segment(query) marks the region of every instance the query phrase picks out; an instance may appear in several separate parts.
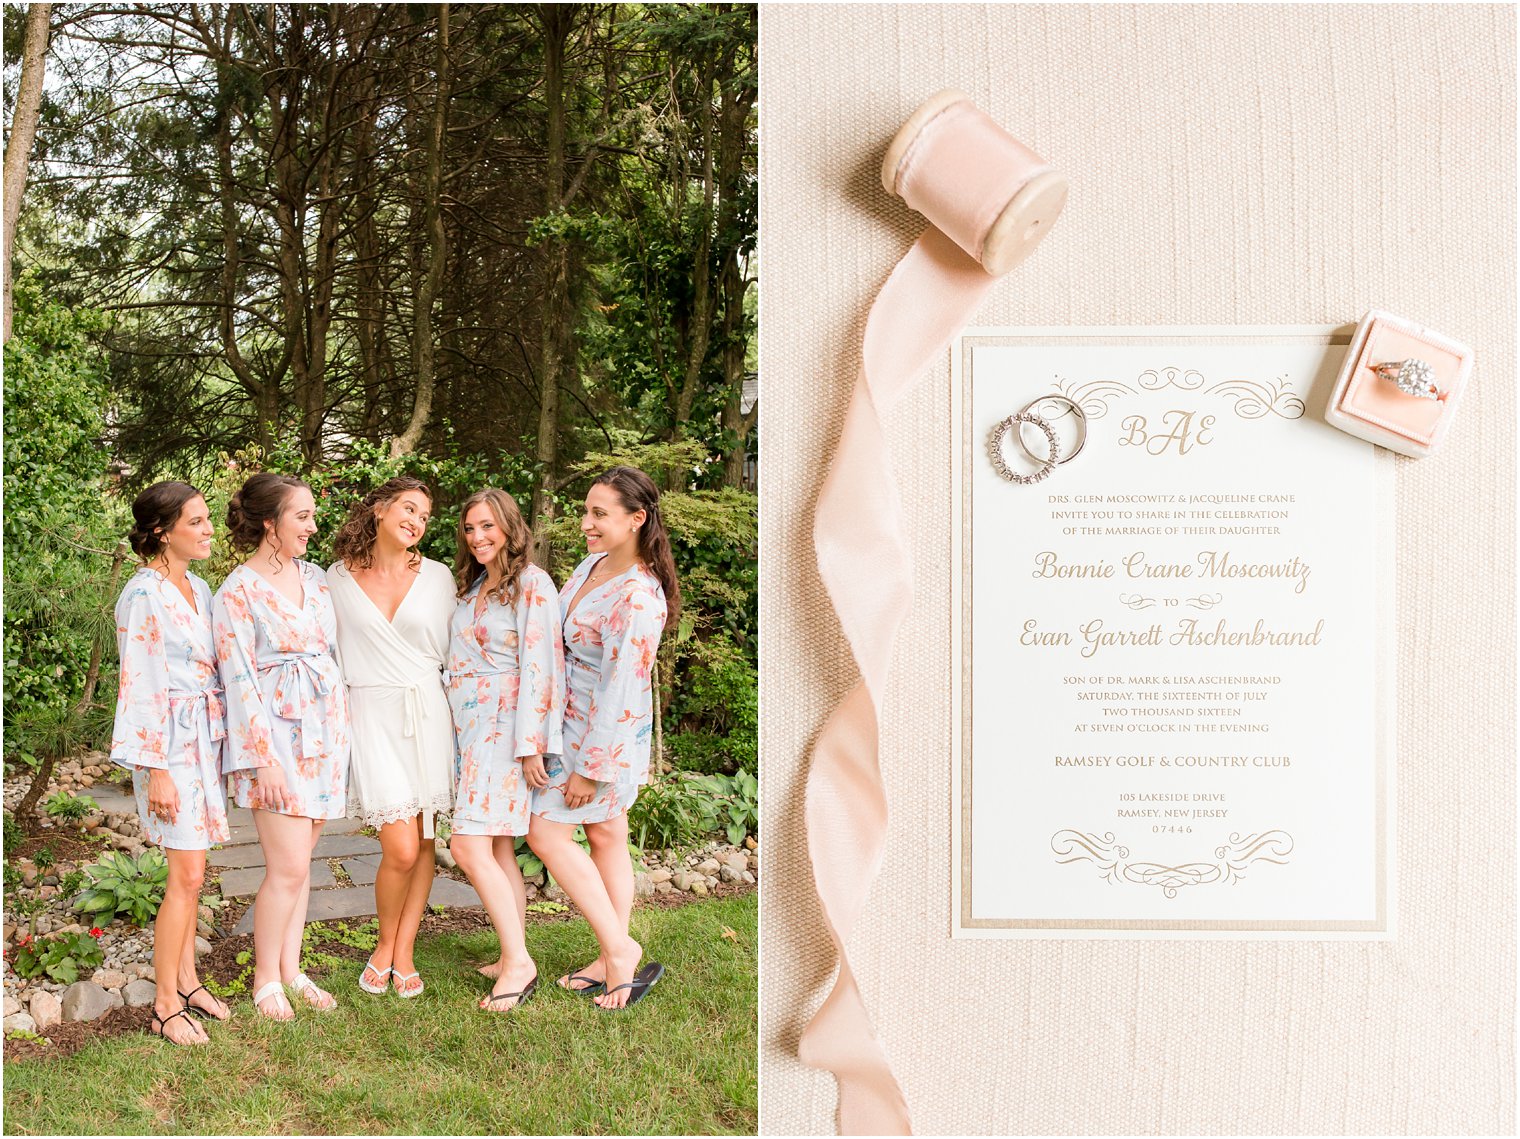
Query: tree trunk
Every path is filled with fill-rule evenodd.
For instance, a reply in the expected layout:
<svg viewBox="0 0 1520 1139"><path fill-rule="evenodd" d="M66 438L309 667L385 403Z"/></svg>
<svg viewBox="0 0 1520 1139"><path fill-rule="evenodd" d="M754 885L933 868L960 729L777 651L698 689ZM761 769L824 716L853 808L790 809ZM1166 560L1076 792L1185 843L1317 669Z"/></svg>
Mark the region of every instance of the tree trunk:
<svg viewBox="0 0 1520 1139"><path fill-rule="evenodd" d="M412 413L406 430L391 441L390 454L394 458L414 451L419 444L430 416L436 379L433 306L443 279L446 256L446 238L440 205L444 146L446 138L446 116L450 87L448 46L449 38L449 3L439 4L436 62L436 89L426 150L424 181L424 227L426 235L426 268L415 296L412 353L413 376L416 387Z"/></svg>
<svg viewBox="0 0 1520 1139"><path fill-rule="evenodd" d="M555 515L551 491L555 479L558 450L560 392L566 361L570 324L569 253L565 240L556 236L545 242L545 274L539 372L540 394L535 456L539 472L530 510L535 564L548 565L551 551L546 532ZM544 92L547 119L544 194L545 213L554 214L564 206L565 148L564 63L566 45L575 16L576 6L544 4L539 9L545 33Z"/></svg>
<svg viewBox="0 0 1520 1139"><path fill-rule="evenodd" d="M51 3L32 3L28 8L22 55L21 73L8 144L5 150L3 164L4 195L3 200L3 341L9 341L12 329L12 259L15 236L42 99L46 49L48 45Z"/></svg>

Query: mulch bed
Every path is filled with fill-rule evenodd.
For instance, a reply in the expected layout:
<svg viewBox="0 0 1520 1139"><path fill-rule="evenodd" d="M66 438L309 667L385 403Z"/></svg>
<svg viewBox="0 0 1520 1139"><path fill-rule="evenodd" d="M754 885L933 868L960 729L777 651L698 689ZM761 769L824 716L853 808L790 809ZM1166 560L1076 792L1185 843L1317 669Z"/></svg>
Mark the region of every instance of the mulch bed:
<svg viewBox="0 0 1520 1139"><path fill-rule="evenodd" d="M70 1056L90 1042L136 1032L146 1033L151 1020L149 1007L113 1009L93 1022L65 1022L39 1032L48 1043L7 1037L4 1048L4 1061L50 1060ZM202 974L225 986L235 980L248 966L237 963L238 954L253 951L252 934L218 937L212 944L212 951L200 960ZM491 928L490 920L483 907L464 907L425 913L419 930L424 934L463 934ZM689 893L674 891L637 900L635 906L674 909L708 900ZM359 961L367 960L368 950L326 940L319 946L323 954ZM528 925L561 923L578 919L579 915L574 906L568 904L565 913L527 913ZM715 900L755 891L754 885L720 883L707 897ZM247 905L230 903L220 916L219 926L223 929L233 928ZM361 924L373 918L344 919L351 924ZM332 925L337 923L311 923L315 925Z"/></svg>

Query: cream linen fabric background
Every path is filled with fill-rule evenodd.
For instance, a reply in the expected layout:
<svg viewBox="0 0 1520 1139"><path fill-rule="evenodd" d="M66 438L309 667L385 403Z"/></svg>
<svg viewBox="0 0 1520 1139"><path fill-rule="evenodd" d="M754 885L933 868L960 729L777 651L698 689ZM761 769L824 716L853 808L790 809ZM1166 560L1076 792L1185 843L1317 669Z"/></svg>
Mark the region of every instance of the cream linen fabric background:
<svg viewBox="0 0 1520 1139"><path fill-rule="evenodd" d="M1285 324L1353 322L1374 305L1407 315L1475 345L1477 367L1444 451L1398 464L1398 933L1395 942L959 941L949 939L949 359L888 422L917 567L917 601L900 641L882 746L893 819L884 868L851 946L864 991L922 1133L1514 1133L1515 925L1515 164L1514 13L1509 7L765 6L762 11L763 781L762 1132L832 1132L834 1082L795 1061L797 1035L826 992L831 960L807 864L801 806L810 745L822 720L855 675L815 569L810 532L814 500L846 406L867 310L883 280L924 224L878 185L880 156L897 126L932 91L956 85L1072 180L1070 204L1044 244L991 295L978 324Z"/></svg>

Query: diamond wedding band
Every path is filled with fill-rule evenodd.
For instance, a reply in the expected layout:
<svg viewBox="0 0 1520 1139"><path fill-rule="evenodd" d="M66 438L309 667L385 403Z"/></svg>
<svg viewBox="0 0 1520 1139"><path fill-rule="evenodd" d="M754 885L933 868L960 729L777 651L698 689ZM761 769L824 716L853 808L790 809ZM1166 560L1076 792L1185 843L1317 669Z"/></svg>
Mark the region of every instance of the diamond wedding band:
<svg viewBox="0 0 1520 1139"><path fill-rule="evenodd" d="M1014 414L1001 421L993 428L988 441L988 451L993 466L999 475L1010 482L1022 485L1037 483L1047 478L1060 460L1060 446L1054 431L1046 420L1025 410ZM1042 431L1047 441L1049 450L1048 457L1043 460L1036 459L1041 465L1034 473L1026 475L1019 474L1010 469L1002 454L1002 441L1008 431L1016 426L1020 433L1025 424L1033 425ZM1024 447L1021 437L1019 446Z"/></svg>
<svg viewBox="0 0 1520 1139"><path fill-rule="evenodd" d="M1417 358L1410 358L1402 361L1381 363L1371 366L1371 370L1381 378L1392 381L1401 392L1414 397L1439 400L1444 399L1444 395L1434 382L1434 372L1428 362Z"/></svg>

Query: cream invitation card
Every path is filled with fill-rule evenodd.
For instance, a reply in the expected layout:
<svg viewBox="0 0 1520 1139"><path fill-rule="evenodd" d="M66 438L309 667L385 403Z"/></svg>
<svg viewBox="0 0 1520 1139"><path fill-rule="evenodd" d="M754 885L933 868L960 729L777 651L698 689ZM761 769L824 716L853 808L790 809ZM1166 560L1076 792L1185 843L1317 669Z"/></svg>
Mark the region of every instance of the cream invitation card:
<svg viewBox="0 0 1520 1139"><path fill-rule="evenodd" d="M1393 831L1392 456L1326 425L1321 410L1349 341L1349 330L1299 328L972 330L954 346L955 416L953 627L957 733L953 759L955 935L980 937L1377 938L1392 937ZM1067 453L1087 427L1082 450L1039 483L1021 486L999 476L987 451L996 424L1043 396L1031 410L1046 418ZM1008 467L1023 474L1037 470L1010 433L1001 443ZM1023 429L1030 451L1044 457L1049 444L1036 424Z"/></svg>

